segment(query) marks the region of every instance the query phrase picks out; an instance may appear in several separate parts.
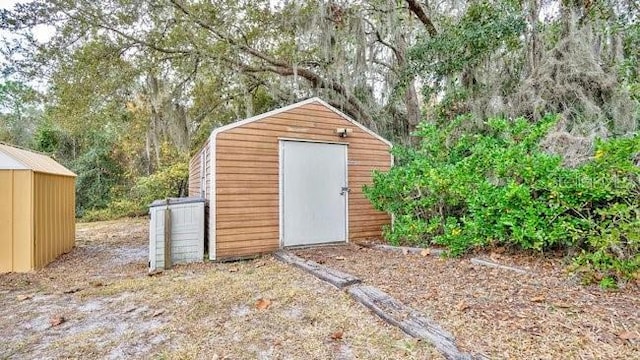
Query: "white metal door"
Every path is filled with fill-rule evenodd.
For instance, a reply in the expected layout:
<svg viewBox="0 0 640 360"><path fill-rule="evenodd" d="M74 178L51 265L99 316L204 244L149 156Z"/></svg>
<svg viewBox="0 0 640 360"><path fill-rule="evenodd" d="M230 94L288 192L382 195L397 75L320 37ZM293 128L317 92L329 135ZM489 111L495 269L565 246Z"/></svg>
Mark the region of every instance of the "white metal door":
<svg viewBox="0 0 640 360"><path fill-rule="evenodd" d="M334 242L344 242L347 238L347 199L348 195L347 172L347 145L293 141L281 141L280 173L281 191L281 235L283 246L307 245Z"/></svg>

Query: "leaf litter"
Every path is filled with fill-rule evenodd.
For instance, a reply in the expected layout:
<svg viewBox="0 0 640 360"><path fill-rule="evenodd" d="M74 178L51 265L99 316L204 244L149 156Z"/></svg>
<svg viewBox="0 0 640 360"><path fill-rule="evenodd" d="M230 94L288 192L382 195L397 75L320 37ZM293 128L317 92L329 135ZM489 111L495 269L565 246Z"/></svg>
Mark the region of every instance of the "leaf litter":
<svg viewBox="0 0 640 360"><path fill-rule="evenodd" d="M640 287L638 282L631 282L618 291L605 291L596 286L583 286L565 271L565 264L561 257L510 254L493 252L484 255L503 264L528 270L526 274L495 268L471 264L468 258L449 259L417 253L383 251L351 243L350 245L295 250L297 255L361 278L366 283L377 287L406 304L426 314L454 335L462 350L483 354L492 359L568 359L572 358L623 359L640 358ZM337 256L346 260L336 261Z"/></svg>

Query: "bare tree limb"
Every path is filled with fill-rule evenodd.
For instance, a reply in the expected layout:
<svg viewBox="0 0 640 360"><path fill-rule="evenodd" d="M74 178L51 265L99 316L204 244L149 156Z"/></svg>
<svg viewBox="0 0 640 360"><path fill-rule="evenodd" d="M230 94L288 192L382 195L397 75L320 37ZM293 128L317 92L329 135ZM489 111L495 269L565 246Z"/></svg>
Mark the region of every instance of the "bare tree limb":
<svg viewBox="0 0 640 360"><path fill-rule="evenodd" d="M426 13L424 8L418 0L406 0L409 6L409 10L415 14L418 18L424 25L428 33L434 38L438 33L433 23L430 18Z"/></svg>
<svg viewBox="0 0 640 360"><path fill-rule="evenodd" d="M372 31L376 38L377 42L391 49L400 62L400 57L405 57L397 51L399 50L394 46L388 42L383 39L379 31L375 26L369 19L363 18L364 21L371 27Z"/></svg>

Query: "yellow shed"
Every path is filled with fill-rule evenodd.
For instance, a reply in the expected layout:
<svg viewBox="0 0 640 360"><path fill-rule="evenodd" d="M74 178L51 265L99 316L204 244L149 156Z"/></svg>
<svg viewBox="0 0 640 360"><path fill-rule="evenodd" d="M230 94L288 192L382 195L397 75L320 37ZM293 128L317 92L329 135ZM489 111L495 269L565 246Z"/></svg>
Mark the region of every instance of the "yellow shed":
<svg viewBox="0 0 640 360"><path fill-rule="evenodd" d="M61 254L70 251L75 244L75 174L47 156L0 143L0 272L24 272L42 268Z"/></svg>

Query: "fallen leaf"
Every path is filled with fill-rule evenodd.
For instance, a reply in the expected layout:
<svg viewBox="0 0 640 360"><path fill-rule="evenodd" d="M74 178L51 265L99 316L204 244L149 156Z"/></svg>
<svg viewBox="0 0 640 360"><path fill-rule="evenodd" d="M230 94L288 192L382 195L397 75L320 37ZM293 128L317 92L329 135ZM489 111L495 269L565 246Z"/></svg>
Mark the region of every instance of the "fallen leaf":
<svg viewBox="0 0 640 360"><path fill-rule="evenodd" d="M623 331L617 334L620 339L625 340L631 340L640 339L640 336L636 333L634 333L630 331Z"/></svg>
<svg viewBox="0 0 640 360"><path fill-rule="evenodd" d="M532 302L536 302L537 303L542 302L546 300L546 297L544 295L540 295L530 298L531 303Z"/></svg>
<svg viewBox="0 0 640 360"><path fill-rule="evenodd" d="M425 249L420 252L421 257L422 256L425 257L430 255L431 254L429 249Z"/></svg>
<svg viewBox="0 0 640 360"><path fill-rule="evenodd" d="M152 316L152 317L156 317L162 315L165 311L164 309L160 309L160 310L155 311Z"/></svg>
<svg viewBox="0 0 640 360"><path fill-rule="evenodd" d="M457 310L460 311L464 311L468 309L469 309L470 306L463 300L456 305Z"/></svg>
<svg viewBox="0 0 640 360"><path fill-rule="evenodd" d="M34 296L32 295L19 295L16 297L18 301L23 301L31 299Z"/></svg>
<svg viewBox="0 0 640 360"><path fill-rule="evenodd" d="M60 325L66 321L66 319L61 315L56 315L50 319L50 323L52 327L55 327Z"/></svg>
<svg viewBox="0 0 640 360"><path fill-rule="evenodd" d="M342 339L344 334L343 330L340 330L333 332L330 336L331 339L337 341Z"/></svg>
<svg viewBox="0 0 640 360"><path fill-rule="evenodd" d="M238 272L239 269L236 267L232 267L228 269L228 271L233 273L234 272Z"/></svg>
<svg viewBox="0 0 640 360"><path fill-rule="evenodd" d="M336 256L335 259L338 260L344 260L347 259L343 256Z"/></svg>
<svg viewBox="0 0 640 360"><path fill-rule="evenodd" d="M268 308L271 304L271 300L262 298L261 298L257 300L255 305L257 309L262 310L264 310Z"/></svg>

